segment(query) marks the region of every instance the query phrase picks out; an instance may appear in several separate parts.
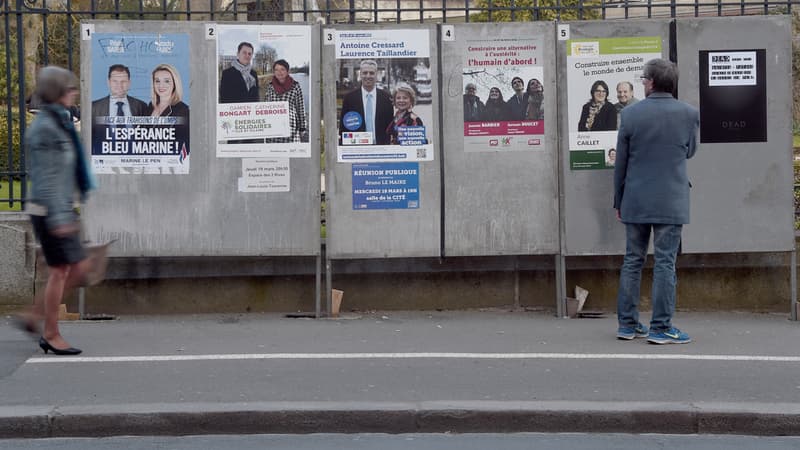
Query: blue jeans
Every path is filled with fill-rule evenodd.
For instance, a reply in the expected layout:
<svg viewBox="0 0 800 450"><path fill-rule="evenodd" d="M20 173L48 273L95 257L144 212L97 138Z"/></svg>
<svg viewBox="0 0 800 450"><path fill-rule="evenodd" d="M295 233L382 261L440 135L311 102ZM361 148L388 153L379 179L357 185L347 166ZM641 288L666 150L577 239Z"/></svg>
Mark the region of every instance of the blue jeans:
<svg viewBox="0 0 800 450"><path fill-rule="evenodd" d="M675 270L675 262L681 239L682 225L662 224L648 224L626 223L626 252L621 270L617 304L617 310L619 326L626 327L634 327L639 321L638 305L640 298L641 276L642 268L646 258L651 226L653 230L654 252L655 263L653 271L652 300L653 308L650 329L654 332L666 331L672 327L671 320L675 310L675 295L677 278Z"/></svg>

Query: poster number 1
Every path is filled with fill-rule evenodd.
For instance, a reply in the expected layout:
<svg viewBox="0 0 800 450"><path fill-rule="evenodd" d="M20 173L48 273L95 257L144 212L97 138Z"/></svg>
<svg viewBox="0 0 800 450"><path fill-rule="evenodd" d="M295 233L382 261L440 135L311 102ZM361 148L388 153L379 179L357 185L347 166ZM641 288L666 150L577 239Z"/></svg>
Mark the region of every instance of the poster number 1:
<svg viewBox="0 0 800 450"><path fill-rule="evenodd" d="M334 30L332 29L325 29L323 32L324 35L323 42L324 45L334 45Z"/></svg>
<svg viewBox="0 0 800 450"><path fill-rule="evenodd" d="M217 33L216 24L206 24L205 29L205 35L207 40L216 40L217 36Z"/></svg>
<svg viewBox="0 0 800 450"><path fill-rule="evenodd" d="M81 34L82 40L89 40L91 39L93 34L94 34L94 24L83 24L82 27Z"/></svg>

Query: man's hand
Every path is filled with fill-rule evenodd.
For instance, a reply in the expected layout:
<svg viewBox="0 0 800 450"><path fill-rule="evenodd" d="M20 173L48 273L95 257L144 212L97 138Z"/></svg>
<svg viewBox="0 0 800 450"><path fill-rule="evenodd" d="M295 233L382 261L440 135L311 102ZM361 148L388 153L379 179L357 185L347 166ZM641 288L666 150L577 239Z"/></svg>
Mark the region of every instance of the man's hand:
<svg viewBox="0 0 800 450"><path fill-rule="evenodd" d="M620 211L619 209L615 209L616 213L616 217L618 221L621 221L621 216Z"/></svg>
<svg viewBox="0 0 800 450"><path fill-rule="evenodd" d="M81 230L79 225L76 221L75 223L65 224L57 226L53 229L51 233L55 236L61 238L67 237L77 233Z"/></svg>

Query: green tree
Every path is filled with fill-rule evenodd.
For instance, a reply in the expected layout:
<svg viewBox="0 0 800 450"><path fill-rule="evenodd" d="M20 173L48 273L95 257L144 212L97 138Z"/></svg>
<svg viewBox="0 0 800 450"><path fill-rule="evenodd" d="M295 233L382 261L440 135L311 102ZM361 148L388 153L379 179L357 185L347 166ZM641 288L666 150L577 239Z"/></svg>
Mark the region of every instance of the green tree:
<svg viewBox="0 0 800 450"><path fill-rule="evenodd" d="M600 0L490 0L477 0L473 8L481 11L470 16L470 22L514 22L563 20L561 21L598 19L601 17Z"/></svg>

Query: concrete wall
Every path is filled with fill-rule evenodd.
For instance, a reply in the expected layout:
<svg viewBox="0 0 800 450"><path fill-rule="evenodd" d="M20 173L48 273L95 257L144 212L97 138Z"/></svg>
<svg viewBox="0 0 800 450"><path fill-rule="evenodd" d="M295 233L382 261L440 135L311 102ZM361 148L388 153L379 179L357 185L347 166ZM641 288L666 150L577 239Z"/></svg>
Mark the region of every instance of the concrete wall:
<svg viewBox="0 0 800 450"><path fill-rule="evenodd" d="M34 264L35 258L33 244L32 229L27 215L11 213L0 213L0 307L24 305L30 303L33 297Z"/></svg>
<svg viewBox="0 0 800 450"><path fill-rule="evenodd" d="M519 270L514 272L514 262L506 258L486 259L451 258L443 261L436 259L410 259L401 264L386 263L381 268L364 260L335 267L332 287L345 291L342 311L389 310L419 310L520 307L555 312L554 300L556 289L552 256L529 262L518 263ZM126 280L109 280L86 291L86 312L92 314L169 314L190 313L309 312L314 310L314 275L287 275L273 276L247 276ZM713 311L788 312L790 299L790 269L788 253L684 255L678 259L678 310ZM567 294L572 296L576 284L590 291L586 307L614 314L621 256L597 257L570 257L567 261ZM642 309L648 310L652 271L647 267L643 274ZM77 299L75 295L66 302L70 311L77 311Z"/></svg>

